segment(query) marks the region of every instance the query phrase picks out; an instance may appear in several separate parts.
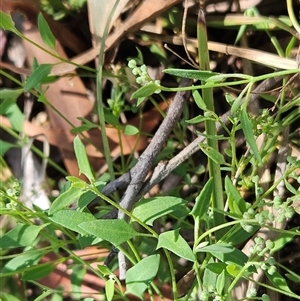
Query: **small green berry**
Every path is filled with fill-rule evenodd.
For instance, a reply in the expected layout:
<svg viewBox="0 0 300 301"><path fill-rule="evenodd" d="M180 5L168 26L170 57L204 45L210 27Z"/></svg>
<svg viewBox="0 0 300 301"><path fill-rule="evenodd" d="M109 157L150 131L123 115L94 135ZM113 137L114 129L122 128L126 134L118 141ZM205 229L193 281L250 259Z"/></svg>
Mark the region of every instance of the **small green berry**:
<svg viewBox="0 0 300 301"><path fill-rule="evenodd" d="M266 247L270 250L274 248L275 243L273 241L269 240L267 240L266 243Z"/></svg>
<svg viewBox="0 0 300 301"><path fill-rule="evenodd" d="M262 271L263 270L267 270L268 267L266 263L262 263L261 266Z"/></svg>
<svg viewBox="0 0 300 301"><path fill-rule="evenodd" d="M257 292L256 288L250 288L250 289L247 295L247 298L251 298L256 297L257 293Z"/></svg>
<svg viewBox="0 0 300 301"><path fill-rule="evenodd" d="M262 296L262 301L270 301L270 297L268 295L264 294Z"/></svg>
<svg viewBox="0 0 300 301"><path fill-rule="evenodd" d="M276 266L273 265L269 267L267 271L269 275L273 275L277 270Z"/></svg>
<svg viewBox="0 0 300 301"><path fill-rule="evenodd" d="M142 73L144 73L148 74L147 71L147 67L144 63L140 68Z"/></svg>
<svg viewBox="0 0 300 301"><path fill-rule="evenodd" d="M275 260L273 257L269 257L267 260L267 263L270 265L274 265L276 261Z"/></svg>
<svg viewBox="0 0 300 301"><path fill-rule="evenodd" d="M133 59L131 59L128 63L128 67L132 69L136 67L137 65L135 60Z"/></svg>

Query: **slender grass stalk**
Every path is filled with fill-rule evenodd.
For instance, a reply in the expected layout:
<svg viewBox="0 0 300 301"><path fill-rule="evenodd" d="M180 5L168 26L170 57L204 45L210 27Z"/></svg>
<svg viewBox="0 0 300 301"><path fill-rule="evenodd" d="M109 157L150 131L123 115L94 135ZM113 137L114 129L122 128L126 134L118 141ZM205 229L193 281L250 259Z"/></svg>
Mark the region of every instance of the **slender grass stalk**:
<svg viewBox="0 0 300 301"><path fill-rule="evenodd" d="M213 187L212 206L219 211L214 211L214 222L216 226L223 224L225 221L224 215L218 212L225 210L224 209L223 188L220 168L220 164L215 162L210 158L208 158L209 170L209 174L213 179L214 183ZM198 44L199 66L201 70L210 70L209 65L209 54L207 44L207 40L206 23L204 13L202 10L199 11L197 27ZM207 141L208 145L218 152L218 145L216 125L216 121L208 120L204 122L207 136ZM205 103L208 110L214 112L213 92L212 88L202 89L202 97ZM219 232L215 234L218 239L223 235Z"/></svg>
<svg viewBox="0 0 300 301"><path fill-rule="evenodd" d="M99 54L98 59L98 64L96 80L97 105L97 109L99 121L101 129L101 134L106 162L107 163L111 181L115 179L115 176L113 167L113 163L112 159L110 155L110 151L108 139L106 132L105 121L104 111L104 107L102 95L102 88L103 68L103 64L105 45L105 41L108 34L109 26L111 22L114 13L118 5L120 0L116 0L116 1L110 14L106 25L104 31L101 41L101 45Z"/></svg>
<svg viewBox="0 0 300 301"><path fill-rule="evenodd" d="M295 15L293 8L293 1L291 0L286 0L287 5L287 9L289 17L294 27L298 33L299 36L300 34L300 26Z"/></svg>

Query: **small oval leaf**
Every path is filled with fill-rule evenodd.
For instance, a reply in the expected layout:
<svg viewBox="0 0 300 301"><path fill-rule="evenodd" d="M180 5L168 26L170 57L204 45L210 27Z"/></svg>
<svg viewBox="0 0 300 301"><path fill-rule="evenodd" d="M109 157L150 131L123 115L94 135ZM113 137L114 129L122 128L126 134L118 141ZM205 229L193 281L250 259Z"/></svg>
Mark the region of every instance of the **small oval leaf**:
<svg viewBox="0 0 300 301"><path fill-rule="evenodd" d="M149 96L153 94L156 90L160 88L160 87L153 83L150 83L140 88L131 95L131 99L140 98L148 97Z"/></svg>
<svg viewBox="0 0 300 301"><path fill-rule="evenodd" d="M83 144L78 136L76 136L74 140L74 147L75 153L79 168L80 174L82 173L83 174L88 178L90 182L94 182L95 179L93 173L91 169L84 144Z"/></svg>
<svg viewBox="0 0 300 301"><path fill-rule="evenodd" d="M157 249L163 247L161 248L165 248L169 250L180 257L181 257L193 262L195 261L195 258L193 253L189 245L188 244L179 233L179 232L178 228L177 230L169 231L163 233L159 235L158 243L157 245Z"/></svg>
<svg viewBox="0 0 300 301"><path fill-rule="evenodd" d="M158 271L160 260L160 255L156 254L148 256L140 261L126 272L126 286L127 290L126 293L130 293L135 295L143 299L143 294L152 281L156 275Z"/></svg>
<svg viewBox="0 0 300 301"><path fill-rule="evenodd" d="M41 13L39 13L38 18L38 28L42 39L45 44L52 49L56 48L55 47L55 38L51 31L51 30L47 22L44 17Z"/></svg>
<svg viewBox="0 0 300 301"><path fill-rule="evenodd" d="M131 135L135 135L139 133L139 129L132 125L128 124L126 126L125 124L124 131L123 129L124 134L129 136Z"/></svg>
<svg viewBox="0 0 300 301"><path fill-rule="evenodd" d="M53 66L52 64L41 64L36 68L28 78L23 88L24 88L24 91L28 91L36 86L38 86L43 80L45 78L49 75Z"/></svg>

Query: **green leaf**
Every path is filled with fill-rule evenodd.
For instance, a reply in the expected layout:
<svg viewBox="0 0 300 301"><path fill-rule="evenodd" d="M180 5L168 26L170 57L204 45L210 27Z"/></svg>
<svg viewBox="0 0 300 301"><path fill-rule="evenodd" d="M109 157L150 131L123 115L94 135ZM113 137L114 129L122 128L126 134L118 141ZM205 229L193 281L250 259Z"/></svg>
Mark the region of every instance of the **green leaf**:
<svg viewBox="0 0 300 301"><path fill-rule="evenodd" d="M252 225L253 228L251 232L247 232L238 224L239 225L235 225L232 229L231 228L229 233L226 233L226 242L232 244L232 245L236 245L240 244L244 242L256 232L261 227L258 225Z"/></svg>
<svg viewBox="0 0 300 301"><path fill-rule="evenodd" d="M296 235L300 235L299 228L300 227L296 227L289 229L289 232L287 233L281 233L279 237L275 239L274 244L274 246L271 251L271 254L273 254L278 251L282 249L284 247L291 241L293 240L293 239ZM295 233L290 233L293 231L295 231Z"/></svg>
<svg viewBox="0 0 300 301"><path fill-rule="evenodd" d="M241 117L240 115L242 129L244 133L246 140L257 161L261 164L262 164L262 160L257 147L253 133L253 127L251 122L248 117L248 115L246 111L246 108L243 108L241 112Z"/></svg>
<svg viewBox="0 0 300 301"><path fill-rule="evenodd" d="M240 266L244 266L247 262L248 261L248 257L241 251L240 250L235 248L232 252L227 253L211 251L210 253L218 259L223 262L228 263L234 263Z"/></svg>
<svg viewBox="0 0 300 301"><path fill-rule="evenodd" d="M83 280L86 273L86 268L81 264L74 264L76 265L72 265L72 273L70 278L71 282L71 286L74 298L76 299L74 300L80 300L81 298L82 293L81 290Z"/></svg>
<svg viewBox="0 0 300 301"><path fill-rule="evenodd" d="M51 31L51 30L47 22L44 17L41 13L39 13L38 18L38 28L42 39L45 44L52 49L56 48L55 47L55 38Z"/></svg>
<svg viewBox="0 0 300 301"><path fill-rule="evenodd" d="M213 121L216 119L209 116L205 116L199 115L191 119L187 120L185 120L186 123L191 124L196 124L210 120Z"/></svg>
<svg viewBox="0 0 300 301"><path fill-rule="evenodd" d="M225 190L227 194L228 198L228 204L231 212L235 214L240 217L242 217L244 212L248 211L247 210L247 205L245 201L241 196L239 192L233 184L229 177L227 176L226 175L225 182Z"/></svg>
<svg viewBox="0 0 300 301"><path fill-rule="evenodd" d="M292 273L287 273L286 272L285 277L292 281L296 283L300 283L300 275L294 274L296 273L290 274Z"/></svg>
<svg viewBox="0 0 300 301"><path fill-rule="evenodd" d="M53 263L44 263L46 264L41 264L31 267L27 272L26 270L21 279L24 281L41 279L42 278L46 277L48 275L54 270L55 266Z"/></svg>
<svg viewBox="0 0 300 301"><path fill-rule="evenodd" d="M103 265L98 265L99 272L100 271L103 275L104 276L113 275L113 273L107 266Z"/></svg>
<svg viewBox="0 0 300 301"><path fill-rule="evenodd" d="M76 187L75 187L73 183L67 190L56 198L52 204L49 210L49 215L53 215L56 212L60 210L65 209L80 197L84 191L83 190Z"/></svg>
<svg viewBox="0 0 300 301"><path fill-rule="evenodd" d="M163 197L155 197L147 199L144 199L137 203L133 211L133 215L135 216L147 224L152 226L154 221L158 218L166 215L181 209L187 203L183 199L176 197L168 196Z"/></svg>
<svg viewBox="0 0 300 301"><path fill-rule="evenodd" d="M27 252L19 254L8 262L6 263L1 272L3 273L7 273L12 272L15 274L29 268L30 267L38 263L39 261L45 253L45 251L43 250L28 250Z"/></svg>
<svg viewBox="0 0 300 301"><path fill-rule="evenodd" d="M4 156L5 153L10 149L15 147L19 147L18 145L7 142L0 139L0 156Z"/></svg>
<svg viewBox="0 0 300 301"><path fill-rule="evenodd" d="M9 107L6 108L5 113L2 110L1 112L7 116L11 124L13 129L19 132L23 131L24 115L21 111L17 104L13 103L14 104L10 104ZM5 103L9 100L5 100L4 103ZM5 105L7 104L3 104Z"/></svg>
<svg viewBox="0 0 300 301"><path fill-rule="evenodd" d="M76 136L74 140L74 147L75 153L79 168L79 172L83 174L88 178L90 182L94 182L95 179L89 163L85 148L84 144L83 144L78 136Z"/></svg>
<svg viewBox="0 0 300 301"><path fill-rule="evenodd" d="M61 210L57 212L55 212L52 216L48 217L54 222L66 228L76 232L82 235L87 235L88 233L80 227L78 225L84 222L96 220L96 219L92 214L84 212L80 212L73 210Z"/></svg>
<svg viewBox="0 0 300 301"><path fill-rule="evenodd" d="M158 241L157 248L165 248L169 250L180 257L181 257L193 262L195 261L195 258L193 253L189 245L188 244L179 233L179 229L175 230L169 231L163 233L159 235Z"/></svg>
<svg viewBox="0 0 300 301"><path fill-rule="evenodd" d="M231 245L223 243L216 243L218 244L214 244L200 248L196 248L197 253L198 252L208 252L221 261L227 263L233 263L237 264L243 267L248 260L248 258L243 252Z"/></svg>
<svg viewBox="0 0 300 301"><path fill-rule="evenodd" d="M227 102L230 106L233 104L236 98L231 95L230 93L226 92L225 95L224 95Z"/></svg>
<svg viewBox="0 0 300 301"><path fill-rule="evenodd" d="M192 93L194 99L198 107L204 111L208 110L207 109L207 107L201 95L198 90L193 90Z"/></svg>
<svg viewBox="0 0 300 301"><path fill-rule="evenodd" d="M160 87L153 83L151 83L142 87L137 90L131 95L131 99L142 98L147 97L151 95Z"/></svg>
<svg viewBox="0 0 300 301"><path fill-rule="evenodd" d="M52 64L41 64L36 68L28 78L23 88L24 88L24 91L28 91L33 88L39 85L43 80L45 78L49 75L53 66Z"/></svg>
<svg viewBox="0 0 300 301"><path fill-rule="evenodd" d="M216 289L218 294L221 295L222 295L223 290L225 285L225 271L222 271L222 273L218 275L216 283Z"/></svg>
<svg viewBox="0 0 300 301"><path fill-rule="evenodd" d="M242 268L241 266L231 263L227 265L226 269L229 274L234 277L236 277L240 272Z"/></svg>
<svg viewBox="0 0 300 301"><path fill-rule="evenodd" d="M5 234L1 237L0 238L0 249L6 249L19 247L32 246L37 237L39 233L46 225L46 224L40 226L32 225L26 225L18 223L17 224L12 230L11 230Z"/></svg>
<svg viewBox="0 0 300 301"><path fill-rule="evenodd" d="M2 11L0 11L0 29L8 30L9 31L13 32L18 35L20 35L20 33L15 27L14 21L12 19L11 15L7 14Z"/></svg>
<svg viewBox="0 0 300 301"><path fill-rule="evenodd" d="M207 213L208 208L210 203L211 195L212 197L213 185L213 178L210 178L206 183L205 185L198 196L196 197L195 204L191 212L190 213L194 218L195 220L198 216L200 220L203 220L203 218Z"/></svg>
<svg viewBox="0 0 300 301"><path fill-rule="evenodd" d="M154 254L144 258L126 272L126 288L127 288L126 292L137 296L143 299L143 294L152 281L156 275L158 271L160 260L160 255Z"/></svg>
<svg viewBox="0 0 300 301"><path fill-rule="evenodd" d="M107 300L110 301L113 299L114 295L115 284L115 280L112 278L111 278L107 280L105 284L105 292ZM127 274L126 275L127 277Z"/></svg>
<svg viewBox="0 0 300 301"><path fill-rule="evenodd" d="M0 99L7 100L5 99L9 99L11 103L15 103L18 97L23 93L23 89L0 89ZM0 106L1 110L1 112L3 115L3 111L2 102Z"/></svg>
<svg viewBox="0 0 300 301"><path fill-rule="evenodd" d="M14 296L13 295L2 292L0 292L0 300L3 301L21 301L21 300ZM0 19L1 21L1 17L0 15Z"/></svg>
<svg viewBox="0 0 300 301"><path fill-rule="evenodd" d="M199 145L200 149L204 152L206 156L216 163L219 164L221 164L225 162L224 158L222 154L211 147L205 144L199 143Z"/></svg>
<svg viewBox="0 0 300 301"><path fill-rule="evenodd" d="M130 239L140 234L133 229L125 220L111 220L108 219L104 220L100 220L84 222L78 225L79 227L86 231L89 234L93 235L109 242L116 246L117 246Z"/></svg>
<svg viewBox="0 0 300 301"><path fill-rule="evenodd" d="M234 251L235 249L235 247L231 245L219 243L217 244L213 244L199 248L196 248L196 251L199 252L216 253L230 253Z"/></svg>
<svg viewBox="0 0 300 301"><path fill-rule="evenodd" d="M172 68L163 70L163 72L174 76L178 76L184 78L194 79L201 80L206 80L210 77L214 75L219 75L219 73L214 72L210 71L198 70L194 70L176 69L170 69Z"/></svg>
<svg viewBox="0 0 300 301"><path fill-rule="evenodd" d="M213 272L209 269L204 269L203 281L203 285L208 291L212 289L215 290L215 285L217 278L217 274ZM213 263L213 259L211 258L208 264Z"/></svg>
<svg viewBox="0 0 300 301"><path fill-rule="evenodd" d="M285 279L276 271L271 275L266 271L264 271L266 276L267 276L268 280L272 283L274 287L285 292L292 293L294 296L294 294L290 289Z"/></svg>
<svg viewBox="0 0 300 301"><path fill-rule="evenodd" d="M220 274L225 270L226 270L227 264L226 264L222 262L211 262L213 263L209 263L206 265L206 269L208 269L214 273L219 275Z"/></svg>
<svg viewBox="0 0 300 301"><path fill-rule="evenodd" d="M124 128L123 130L124 134L129 136L130 135L135 135L139 133L139 129L132 125L127 124Z"/></svg>

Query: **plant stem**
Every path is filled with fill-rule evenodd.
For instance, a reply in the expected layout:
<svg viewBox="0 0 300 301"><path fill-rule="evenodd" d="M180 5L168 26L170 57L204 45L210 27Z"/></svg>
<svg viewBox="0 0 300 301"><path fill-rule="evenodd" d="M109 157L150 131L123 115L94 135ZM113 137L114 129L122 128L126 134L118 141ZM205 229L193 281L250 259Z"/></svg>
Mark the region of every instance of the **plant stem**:
<svg viewBox="0 0 300 301"><path fill-rule="evenodd" d="M107 163L111 181L115 179L115 176L113 167L113 163L110 155L110 151L108 139L106 132L104 109L102 94L102 84L103 68L103 64L105 45L105 41L108 34L109 26L116 8L119 4L119 0L116 1L110 14L101 40L101 45L99 54L98 59L98 64L96 80L97 104L97 109L99 121L101 129L101 134L106 162Z"/></svg>
<svg viewBox="0 0 300 301"><path fill-rule="evenodd" d="M199 65L201 70L205 70L209 71L209 54L207 46L207 40L206 23L204 13L201 9L198 16L197 33L198 39ZM208 158L209 172L210 177L212 177L214 182L213 189L212 204L213 208L217 209L220 211L224 211L223 188L220 168L220 164L215 162L210 158ZM216 121L212 120L205 120L205 126L207 137L207 144L211 147L218 152L218 143L217 136ZM202 89L202 97L205 103L208 110L214 112L213 92L212 88ZM215 226L222 225L225 221L224 215L214 210L214 222ZM224 230L220 232L216 233L216 239L220 238L223 234Z"/></svg>

